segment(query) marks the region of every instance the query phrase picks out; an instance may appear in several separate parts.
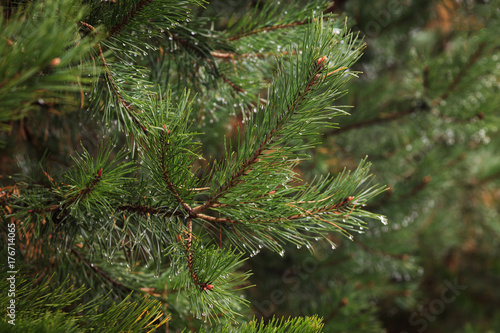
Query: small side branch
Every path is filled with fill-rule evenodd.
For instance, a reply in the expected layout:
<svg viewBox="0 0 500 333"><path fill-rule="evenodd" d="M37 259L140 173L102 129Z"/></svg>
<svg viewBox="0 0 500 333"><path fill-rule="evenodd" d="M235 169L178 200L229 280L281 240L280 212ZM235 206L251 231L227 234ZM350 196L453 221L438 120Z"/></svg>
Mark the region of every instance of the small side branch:
<svg viewBox="0 0 500 333"><path fill-rule="evenodd" d="M151 1L153 0L140 0L136 5L131 11L129 14L124 16L121 22L115 25L110 31L109 35L112 36L119 33L143 8L153 2Z"/></svg>
<svg viewBox="0 0 500 333"><path fill-rule="evenodd" d="M145 134L147 134L147 130L140 122L136 115L132 112L133 110L132 105L126 102L121 94L113 77L110 72L110 68L104 56L100 43L98 43L99 56L100 56L103 63L105 70L106 77L110 84L113 92L116 98L121 105L128 111L127 113L135 124L144 131ZM97 30L93 26L85 22L81 21L80 20L80 24L85 27L91 31L95 32Z"/></svg>
<svg viewBox="0 0 500 333"><path fill-rule="evenodd" d="M338 314L340 310L348 304L348 299L345 297L344 297L330 313L325 319L323 322L325 325L330 321Z"/></svg>
<svg viewBox="0 0 500 333"><path fill-rule="evenodd" d="M99 169L97 173L90 183L87 184L84 189L79 192L76 196L69 200L68 205L79 200L83 199L90 194L95 187L100 181L102 178L102 169L103 168Z"/></svg>
<svg viewBox="0 0 500 333"><path fill-rule="evenodd" d="M192 218L188 216L186 219L187 227L188 225L187 238L185 248L187 256L189 273L192 280L200 289L204 291L211 290L214 288L213 285L200 281L198 274L195 268L194 257L192 249L192 241L193 237L192 228Z"/></svg>
<svg viewBox="0 0 500 333"><path fill-rule="evenodd" d="M91 263L81 254L77 251L73 249L71 249L71 253L76 256L79 260L87 265L90 269L110 283L114 286L127 292L129 292L133 291L133 289L124 285L121 283L113 279L106 273L95 265Z"/></svg>
<svg viewBox="0 0 500 333"><path fill-rule="evenodd" d="M304 25L306 25L314 22L318 20L316 19L311 20L309 19L305 19L305 20L284 24L277 25L249 31L245 33L228 38L229 41L234 41L245 37L263 32L266 32L281 29L282 29Z"/></svg>
<svg viewBox="0 0 500 333"><path fill-rule="evenodd" d="M186 245L185 247L188 259L188 266L191 278L196 285L200 285L197 274L196 270L194 268L194 264L192 248L192 219L188 216L187 222L188 228L188 232Z"/></svg>
<svg viewBox="0 0 500 333"><path fill-rule="evenodd" d="M380 256L393 258L393 259L405 261L409 258L408 254L395 254L389 253L382 251L373 249L369 247L365 244L358 240L354 242L364 251L371 254Z"/></svg>
<svg viewBox="0 0 500 333"><path fill-rule="evenodd" d="M61 204L57 204L49 206L44 208L40 208L30 209L29 213L39 214L43 214L55 211L60 210L62 211L61 215L66 215L68 206L78 201L83 199L89 195L94 189L101 179L102 175L102 167L90 182L80 191L75 195L71 197L66 201L62 202Z"/></svg>
<svg viewBox="0 0 500 333"><path fill-rule="evenodd" d="M284 51L276 53L277 52L259 53L249 53L239 54L231 52L211 51L210 54L215 58L223 59L228 60L234 60L240 58L263 58L274 57L278 55L284 56L289 55L295 55L298 53L295 51Z"/></svg>
<svg viewBox="0 0 500 333"><path fill-rule="evenodd" d="M167 163L165 159L168 149L168 141L167 136L169 135L169 131L164 126L163 132L161 138L161 155L160 159L161 161L162 173L163 179L167 187L174 196L177 201L186 211L191 217L195 217L192 209L182 198L178 190L173 182L171 181Z"/></svg>
<svg viewBox="0 0 500 333"><path fill-rule="evenodd" d="M381 117L368 120L351 124L338 129L336 129L330 132L329 135L338 135L344 132L365 127L371 126L377 124L393 121L413 114L420 111L425 111L417 108L412 108L402 112L395 112L381 116Z"/></svg>
<svg viewBox="0 0 500 333"><path fill-rule="evenodd" d="M446 100L450 94L462 80L473 65L473 64L477 62L482 52L486 45L483 41L478 47L478 48L470 58L466 64L454 79L443 94L437 99L432 104L436 105L442 100Z"/></svg>

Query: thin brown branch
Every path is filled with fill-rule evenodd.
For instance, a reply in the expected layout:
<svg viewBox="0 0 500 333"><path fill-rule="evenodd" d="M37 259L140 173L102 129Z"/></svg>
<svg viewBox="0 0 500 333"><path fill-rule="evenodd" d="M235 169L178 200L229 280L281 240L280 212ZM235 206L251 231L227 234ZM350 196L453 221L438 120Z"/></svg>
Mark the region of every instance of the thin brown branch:
<svg viewBox="0 0 500 333"><path fill-rule="evenodd" d="M192 220L189 216L187 220L188 229L186 246L185 246L188 258L188 266L192 280L194 281L196 285L200 285L197 273L194 268L193 258L192 245Z"/></svg>
<svg viewBox="0 0 500 333"><path fill-rule="evenodd" d="M323 213L332 213L338 215L344 214L341 209L347 206L352 199L352 197L350 197L337 204L329 206L322 207L314 210L307 210L301 207L289 204L288 205L298 209L305 212L302 214L297 214L292 216L284 217L279 219L280 221L301 219L306 217L311 216L329 224L345 232L346 230L334 223L325 219L321 218L318 214ZM354 205L351 210L346 217L347 218L354 208Z"/></svg>
<svg viewBox="0 0 500 333"><path fill-rule="evenodd" d="M225 83L226 83L234 90L241 93L245 93L245 90L241 87L237 85L230 80L224 75L221 73L219 74Z"/></svg>
<svg viewBox="0 0 500 333"><path fill-rule="evenodd" d="M317 21L317 19L309 20L311 19L305 19L305 20L284 24L277 25L263 28L250 31L228 38L229 41L232 41L240 39L245 37L263 32L266 32L281 29L299 26L309 24L313 22Z"/></svg>
<svg viewBox="0 0 500 333"><path fill-rule="evenodd" d="M277 52L259 53L247 53L241 54L230 52L215 51L211 51L210 54L215 58L225 59L229 59L234 60L238 58L265 58L279 55L283 56L286 55L295 55L298 53L295 51L290 52L288 51L284 51L276 53Z"/></svg>
<svg viewBox="0 0 500 333"><path fill-rule="evenodd" d="M194 258L192 248L193 233L192 226L192 218L188 216L186 221L188 228L187 234L187 238L185 246L188 262L188 267L190 274L191 278L196 285L200 287L202 291L211 290L215 287L207 282L202 282L199 280L197 272L194 266Z"/></svg>
<svg viewBox="0 0 500 333"><path fill-rule="evenodd" d="M337 305L325 319L324 318L323 324L325 325L330 321L337 315L341 308L345 307L348 303L348 299L345 297L341 299Z"/></svg>
<svg viewBox="0 0 500 333"><path fill-rule="evenodd" d="M461 70L451 83L443 94L438 98L433 101L433 104L436 105L441 101L447 99L449 95L457 86L462 80L471 68L473 64L477 62L482 52L486 45L486 42L482 42L463 68Z"/></svg>
<svg viewBox="0 0 500 333"><path fill-rule="evenodd" d="M151 206L136 204L123 204L119 206L118 205L118 210L123 211L141 214L145 215L146 214L154 215L177 216L181 216L185 215L182 212L178 211L166 210L166 209L150 207Z"/></svg>
<svg viewBox="0 0 500 333"><path fill-rule="evenodd" d="M70 204L79 200L83 199L91 193L94 188L99 182L102 178L102 167L97 173L90 183L87 184L84 189L79 192L76 196L69 200L66 204Z"/></svg>
<svg viewBox="0 0 500 333"><path fill-rule="evenodd" d="M347 231L341 227L334 223L330 221L326 220L322 218L317 215L314 215L312 216L320 220L337 228L343 232L347 233Z"/></svg>
<svg viewBox="0 0 500 333"><path fill-rule="evenodd" d="M428 109L416 108L412 108L405 111L392 113L383 115L378 118L371 119L369 120L351 124L336 130L331 131L328 135L337 135L348 131L395 120L415 113L419 111L428 111ZM447 99L449 95L458 85L460 83L471 68L478 60L486 45L486 43L484 42L479 45L477 49L462 69L450 84L442 95L434 99L431 104L433 105L437 105L442 101ZM484 119L484 113L480 113L475 116L468 119L458 119L437 114L436 116L449 121L460 122L464 123L478 119ZM429 89L428 74L429 76L429 68L426 66L423 73L423 83L425 92Z"/></svg>
<svg viewBox="0 0 500 333"><path fill-rule="evenodd" d="M133 108L131 104L127 103L120 92L112 75L111 76L111 71L109 66L104 56L100 43L97 44L99 53L105 69L106 78L111 85L112 90L119 103L128 111L127 113L131 118L134 123L143 130L146 135L148 130L141 124L136 115L132 112ZM81 25L94 32L97 30L94 27L86 22L80 21Z"/></svg>
<svg viewBox="0 0 500 333"><path fill-rule="evenodd" d="M161 163L163 180L172 194L173 194L177 201L185 210L191 217L197 217L193 213L192 209L182 198L178 190L173 182L171 181L167 163L165 160L165 156L169 147L168 141L166 137L170 134L167 129L164 127L163 134L161 137Z"/></svg>
<svg viewBox="0 0 500 333"><path fill-rule="evenodd" d="M238 222L229 218L216 217L207 215L202 213L198 213L197 215L196 213L196 217L204 220L209 222L218 223L223 223L236 224L240 222Z"/></svg>
<svg viewBox="0 0 500 333"><path fill-rule="evenodd" d="M302 219L307 217L312 216L318 219L334 226L340 229L346 231L340 227L332 222L326 220L318 216L317 214L324 213L332 213L338 215L345 213L340 210L345 207L352 201L353 197L346 198L341 202L337 204L318 208L312 211L307 210L303 208L293 205L295 203L314 203L321 202L330 198L330 197L322 199L315 201L310 201L292 202L287 205L298 209L305 212L302 214L297 214L280 218L275 220L260 220L254 221L258 223L261 222L265 223L274 222L280 222L288 220L293 220ZM229 218L221 217L217 217L211 216L201 213L197 213L193 212L192 217L202 219L208 222L214 223L233 224L240 224L240 222ZM354 205L351 210L346 217L347 218L354 208ZM218 205L216 204L211 206L214 207Z"/></svg>
<svg viewBox="0 0 500 333"><path fill-rule="evenodd" d="M130 12L130 13L124 16L121 22L115 25L110 31L109 36L112 36L119 33L143 8L149 4L152 3L152 0L140 0L136 5Z"/></svg>
<svg viewBox="0 0 500 333"><path fill-rule="evenodd" d="M328 135L338 135L344 132L369 126L377 124L391 121L399 119L423 110L416 108L412 108L402 112L395 112L387 114L383 114L378 118L371 119L347 125L341 128L331 131Z"/></svg>
<svg viewBox="0 0 500 333"><path fill-rule="evenodd" d="M133 289L129 287L128 287L112 278L105 272L87 259L84 256L74 249L71 249L71 253L75 255L80 261L86 264L89 268L114 286L119 288L127 292L129 292L133 291Z"/></svg>
<svg viewBox="0 0 500 333"><path fill-rule="evenodd" d="M59 209L62 211L61 214L66 216L67 212L67 207L73 203L83 199L90 194L101 179L102 173L102 167L90 182L81 190L75 195L68 198L68 200L59 204L52 205L44 208L40 208L30 209L29 213L39 214L42 213L42 214L55 211ZM46 174L49 178L48 174Z"/></svg>
<svg viewBox="0 0 500 333"><path fill-rule="evenodd" d="M355 241L354 241L362 250L368 253L380 256L393 258L399 260L405 261L409 258L408 254L394 254L385 252L380 250L376 250L369 247L365 244L358 240L357 240Z"/></svg>

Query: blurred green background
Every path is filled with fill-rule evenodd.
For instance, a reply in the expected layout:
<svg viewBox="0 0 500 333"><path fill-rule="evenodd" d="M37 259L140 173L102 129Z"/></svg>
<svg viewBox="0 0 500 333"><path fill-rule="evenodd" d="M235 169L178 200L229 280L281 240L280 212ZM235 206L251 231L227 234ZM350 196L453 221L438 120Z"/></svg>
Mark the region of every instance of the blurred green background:
<svg viewBox="0 0 500 333"><path fill-rule="evenodd" d="M499 104L499 1L413 1L409 0L377 1L346 0L333 3L328 10L348 17L353 30L359 32L366 42L365 54L358 64L359 78L350 82L348 94L338 105L349 105L351 115L339 119L339 128L321 136L323 144L298 171L307 180L319 173L337 173L345 167L352 168L367 154L377 183L389 185L390 189L368 208L388 218L369 224L369 231L356 235L353 241L339 236L332 236L337 245L335 251L324 244L317 244L312 258L306 249L288 248L284 259L275 254L264 252L252 258L248 264L254 273L251 281L258 286L249 290L254 312L261 317L320 314L326 322L325 332L500 332L499 254L500 212ZM244 8L240 2L214 2L210 5L222 16Z"/></svg>

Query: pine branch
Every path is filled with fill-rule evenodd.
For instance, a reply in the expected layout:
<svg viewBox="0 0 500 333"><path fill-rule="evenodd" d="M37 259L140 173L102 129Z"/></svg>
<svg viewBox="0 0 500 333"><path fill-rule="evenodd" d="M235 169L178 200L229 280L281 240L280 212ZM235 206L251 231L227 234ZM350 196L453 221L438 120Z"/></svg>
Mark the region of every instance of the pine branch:
<svg viewBox="0 0 500 333"><path fill-rule="evenodd" d="M313 216L317 218L321 218L315 214L328 213L332 213L337 215L341 215L343 213L339 210L347 206L354 197L350 197L340 203L334 205L326 206L316 209L312 211L305 210L297 206L295 206L290 203L286 205L305 211L303 214L298 214L282 217L278 219L274 220L255 220L254 223L275 223L294 220L303 219L309 216ZM215 217L206 215L201 213L194 214L194 217L203 219L208 222L236 224L240 224L238 221L228 218ZM342 230L344 230L341 228L329 221L322 219L324 221ZM306 203L313 203L323 201L330 198L326 198L321 200L315 201L309 201ZM304 203L303 201L298 203Z"/></svg>
<svg viewBox="0 0 500 333"><path fill-rule="evenodd" d="M317 63L314 64L309 74L308 81L303 90L298 92L293 101L287 108L287 112L281 116L275 126L260 144L252 155L240 165L239 169L233 173L225 184L219 187L209 199L203 204L194 208L193 211L196 214L202 212L216 204L216 201L226 193L230 189L242 181L240 178L245 175L263 154L266 149L274 140L275 133L279 131L295 112L312 88L320 78L318 74L323 67L324 63L324 59L320 59Z"/></svg>

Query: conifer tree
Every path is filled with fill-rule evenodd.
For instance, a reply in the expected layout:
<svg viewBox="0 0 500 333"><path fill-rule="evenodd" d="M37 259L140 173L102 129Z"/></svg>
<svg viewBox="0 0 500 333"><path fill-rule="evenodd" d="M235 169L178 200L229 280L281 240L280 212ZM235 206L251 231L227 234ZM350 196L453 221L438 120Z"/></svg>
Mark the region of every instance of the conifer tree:
<svg viewBox="0 0 500 333"><path fill-rule="evenodd" d="M151 331L157 328L168 331L321 332L323 322L317 315L291 319L253 320L243 291L252 286L245 260L264 249L284 256L284 246L290 244L312 250L317 242L335 247L335 235L353 239L353 232L365 229L368 220L385 221L383 217L364 208L366 204L386 188L372 183L367 158L359 158L354 167L304 180L298 170L319 143L318 135L334 128L345 110L331 103L345 95L345 83L358 74L352 67L361 55L364 44L327 2L316 1L301 5L262 2L226 22L208 17L202 1L139 0L107 1L52 0L46 1L8 1L0 11L0 117L2 124L2 236L2 258L12 258L2 262L2 303L16 302L15 319L6 316L1 329L21 332L40 331ZM10 276L15 276L15 297L5 292L11 288Z"/></svg>

